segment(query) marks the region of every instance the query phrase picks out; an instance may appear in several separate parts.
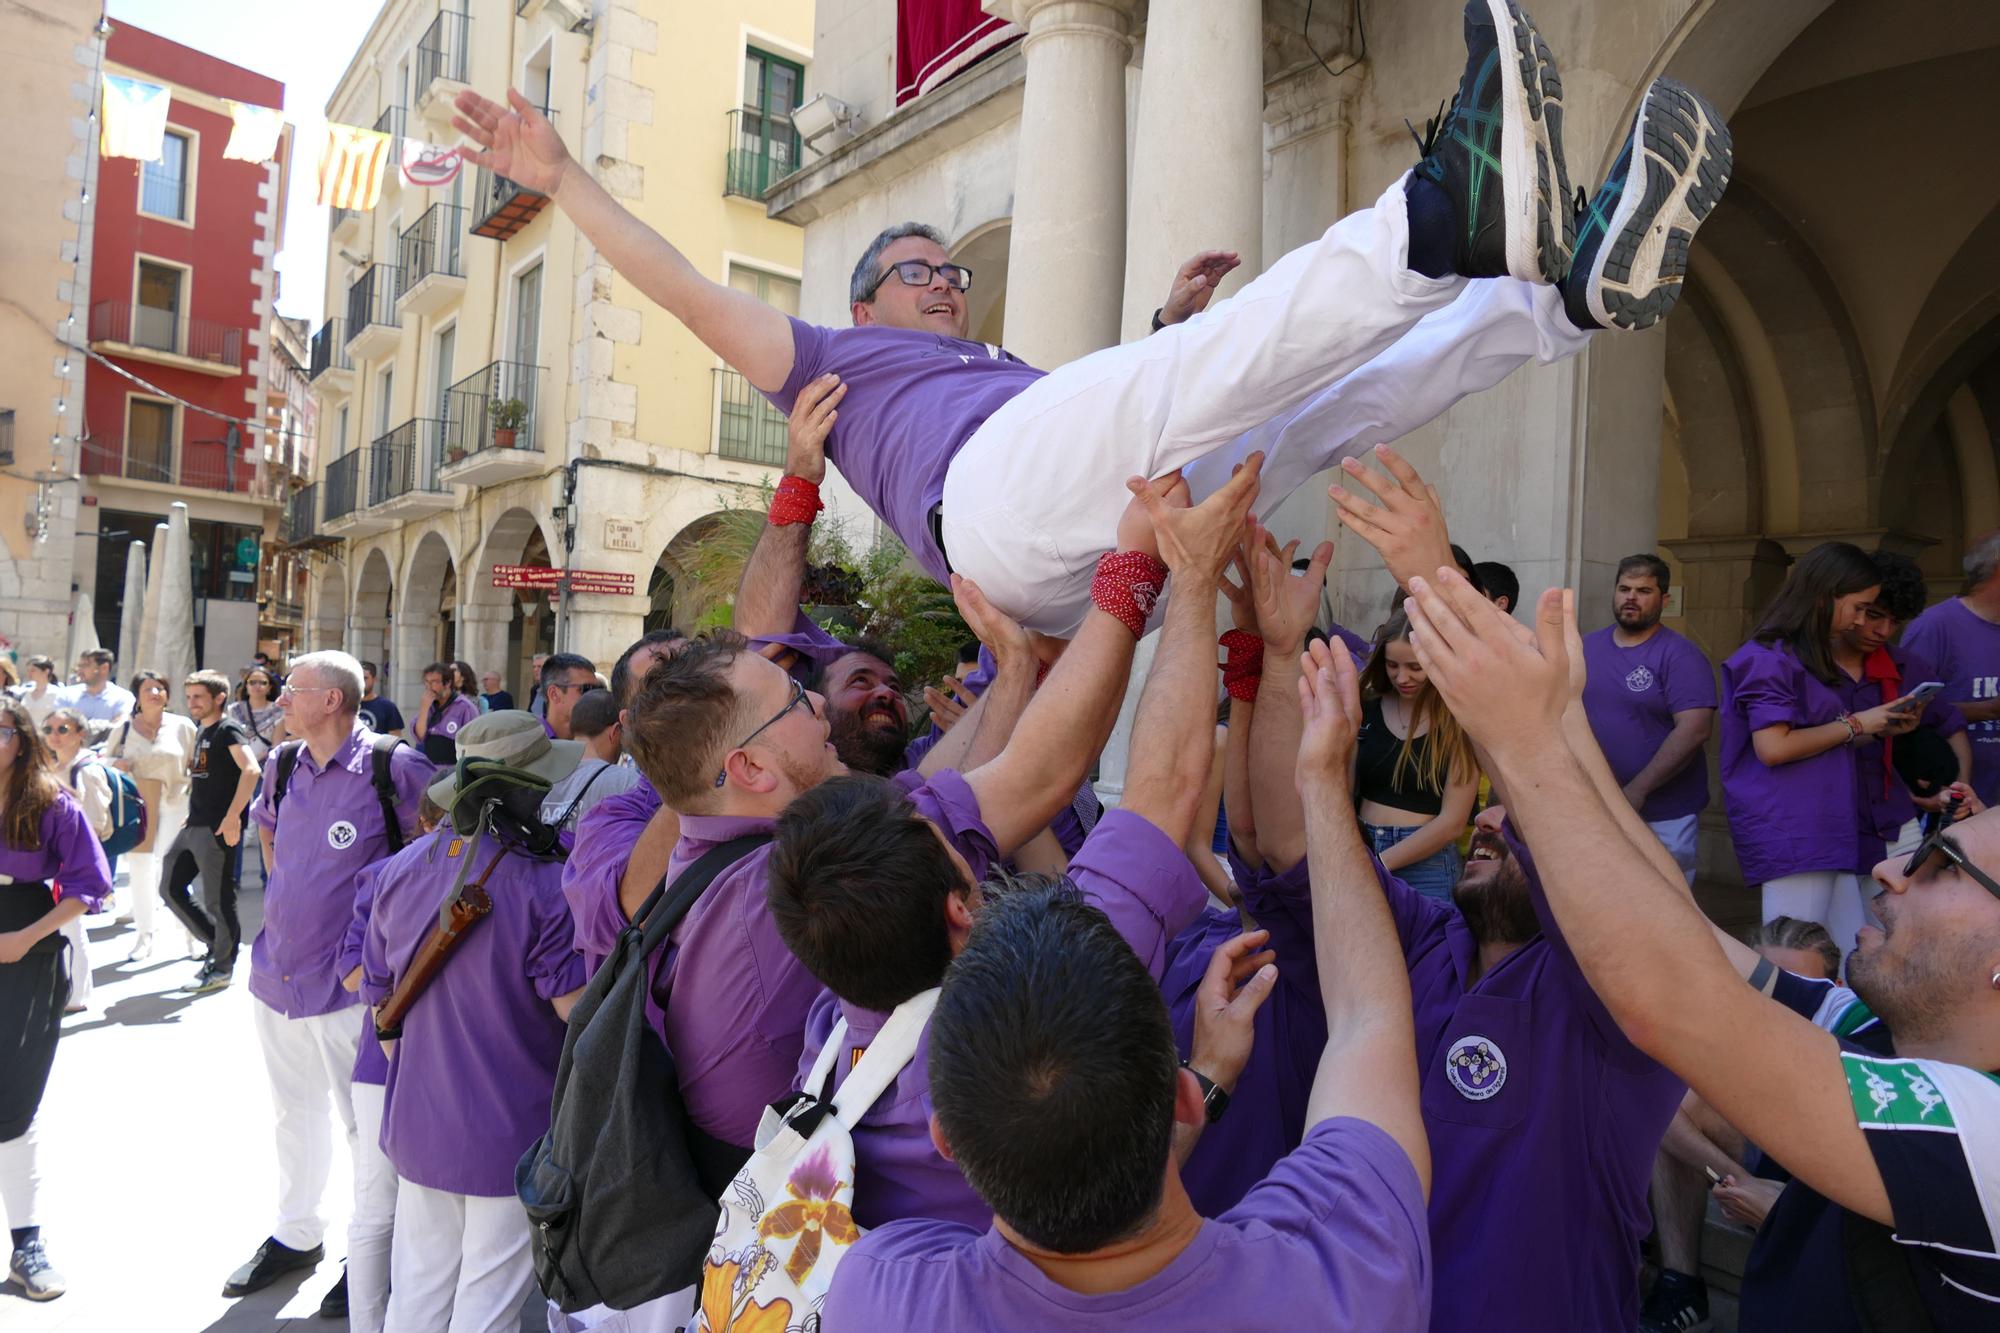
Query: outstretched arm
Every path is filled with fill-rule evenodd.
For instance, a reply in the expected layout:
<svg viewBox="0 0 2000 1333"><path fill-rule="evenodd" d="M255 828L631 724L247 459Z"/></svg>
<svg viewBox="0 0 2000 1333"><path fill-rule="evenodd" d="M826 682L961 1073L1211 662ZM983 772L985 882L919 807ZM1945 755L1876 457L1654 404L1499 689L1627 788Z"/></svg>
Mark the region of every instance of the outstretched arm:
<svg viewBox="0 0 2000 1333"><path fill-rule="evenodd" d="M453 126L478 146L464 149L465 158L527 188L549 195L616 269L650 299L677 318L709 348L764 393L782 389L793 367L794 347L790 323L776 308L703 276L679 250L620 204L572 157L547 119L518 90L508 89L506 107L469 90L458 94Z"/></svg>
<svg viewBox="0 0 2000 1333"><path fill-rule="evenodd" d="M732 628L752 639L789 633L794 625L802 596L812 523L773 524L767 518L741 576L732 613ZM824 444L837 418L836 406L847 390L830 372L815 379L801 389L788 422L788 449L784 475L819 485L825 476Z"/></svg>
<svg viewBox="0 0 2000 1333"><path fill-rule="evenodd" d="M1298 686L1302 648L1315 611L1333 550L1331 542L1318 545L1304 574L1293 575L1290 568L1297 542L1278 547L1270 534L1259 526L1246 546L1252 596L1264 648L1262 674L1257 693L1256 724L1250 735L1249 769L1257 817L1258 849L1269 864L1280 871L1296 865L1306 855L1306 823L1299 790L1292 776L1298 753L1302 725Z"/></svg>
<svg viewBox="0 0 2000 1333"><path fill-rule="evenodd" d="M992 682L918 765L920 774L927 776L948 769L964 773L987 764L1005 750L1031 698L1038 666L1030 636L1019 624L993 607L973 581L953 574L952 589L959 612L977 638L992 652L997 667Z"/></svg>

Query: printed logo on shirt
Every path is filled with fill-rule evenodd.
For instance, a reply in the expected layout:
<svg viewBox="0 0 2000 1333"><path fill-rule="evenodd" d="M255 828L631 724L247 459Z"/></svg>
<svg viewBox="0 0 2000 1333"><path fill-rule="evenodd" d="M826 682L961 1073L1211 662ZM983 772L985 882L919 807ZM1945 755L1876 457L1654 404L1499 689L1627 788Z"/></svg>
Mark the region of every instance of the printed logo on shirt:
<svg viewBox="0 0 2000 1333"><path fill-rule="evenodd" d="M459 723L455 721L450 721L445 723L443 728L444 732L447 736L454 735L459 728Z"/></svg>
<svg viewBox="0 0 2000 1333"><path fill-rule="evenodd" d="M343 851L354 845L359 833L354 823L344 820L339 820L332 824L327 831L326 839L329 846L336 851Z"/></svg>
<svg viewBox="0 0 2000 1333"><path fill-rule="evenodd" d="M1632 692L1645 692L1652 687L1656 679L1654 673L1644 665L1640 665L1624 677L1625 686Z"/></svg>
<svg viewBox="0 0 2000 1333"><path fill-rule="evenodd" d="M1846 1075L1857 1118L1864 1127L1953 1129L1956 1125L1950 1106L1923 1062L1860 1057L1850 1053L1843 1053Z"/></svg>
<svg viewBox="0 0 2000 1333"><path fill-rule="evenodd" d="M1505 1084L1508 1069L1506 1057L1496 1042L1481 1035L1468 1035L1454 1042L1448 1051L1446 1069L1448 1081L1466 1100L1483 1101L1497 1094Z"/></svg>

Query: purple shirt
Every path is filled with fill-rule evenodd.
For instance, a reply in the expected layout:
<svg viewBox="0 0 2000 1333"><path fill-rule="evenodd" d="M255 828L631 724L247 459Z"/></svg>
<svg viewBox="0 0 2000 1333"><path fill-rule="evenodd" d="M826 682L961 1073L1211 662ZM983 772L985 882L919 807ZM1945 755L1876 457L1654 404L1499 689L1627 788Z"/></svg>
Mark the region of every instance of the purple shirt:
<svg viewBox="0 0 2000 1333"><path fill-rule="evenodd" d="M0 872L18 883L45 882L59 892L50 897L48 907L54 907L57 898L77 898L91 914L100 910L112 890L107 859L79 803L68 792L59 789L39 823L39 848L17 849L0 844Z"/></svg>
<svg viewBox="0 0 2000 1333"><path fill-rule="evenodd" d="M908 1217L940 1218L973 1227L984 1226L992 1212L953 1164L938 1155L929 1134L928 1028L912 1060L855 1125L852 1135L856 1159L855 1218L865 1228ZM1104 912L1158 980L1167 964L1168 946L1203 910L1207 893L1181 848L1149 821L1128 811L1114 810L1099 824L1069 867L1069 877L1086 899ZM838 1017L847 1019L848 1032L833 1066L832 1088L837 1089L890 1015L858 1008L824 991L810 1015L794 1088L802 1088ZM969 810L946 810L960 825L939 823L968 862L975 879L983 879L996 853L989 831L979 822L976 801Z"/></svg>
<svg viewBox="0 0 2000 1333"><path fill-rule="evenodd" d="M340 952L353 917L355 874L389 852L381 805L373 784L372 734L359 721L323 771L308 746L301 744L280 813L271 808L273 783L266 783L251 806L250 817L273 836L273 852L265 886L263 924L252 946L251 994L289 1018L311 1017L357 1004L357 997L341 986ZM413 748L400 744L392 754L390 775L398 796L397 812L406 842L416 836L419 802L436 769Z"/></svg>
<svg viewBox="0 0 2000 1333"><path fill-rule="evenodd" d="M1933 663L1946 687L1942 696L1952 702L2000 698L2000 627L1971 611L1960 598L1953 597L1930 607L1909 624L1900 638L1901 647ZM2000 804L2000 720L1968 722L1965 730L1973 755L1972 784L1983 802L1989 805ZM1927 678L1905 680L1906 690Z"/></svg>
<svg viewBox="0 0 2000 1333"><path fill-rule="evenodd" d="M424 754L435 764L446 765L455 761L457 733L481 714L475 698L459 693L441 707L434 701L423 705L425 714L425 734L421 742Z"/></svg>
<svg viewBox="0 0 2000 1333"><path fill-rule="evenodd" d="M465 856L473 856L468 885L500 858L484 885L494 909L472 926L409 1012L389 1066L381 1146L401 1179L456 1194L512 1198L516 1165L525 1151L548 1129L551 1095L566 1030L549 1002L583 987L586 975L561 887L561 864L503 852L492 837L477 847L444 828L411 845L383 865L365 940L361 996L369 1005L386 1001L435 925Z"/></svg>
<svg viewBox="0 0 2000 1333"><path fill-rule="evenodd" d="M1583 638L1588 677L1583 702L1593 733L1620 785L1628 783L1651 761L1675 726L1675 713L1719 706L1713 667L1699 648L1671 629L1659 625L1645 642L1631 647L1617 645L1611 625ZM1648 822L1683 818L1700 812L1708 802L1708 773L1700 749L1676 772L1652 791L1639 813Z"/></svg>
<svg viewBox="0 0 2000 1333"><path fill-rule="evenodd" d="M1380 1333L1412 1333L1425 1328L1430 1316L1432 1276L1422 1188L1409 1158L1385 1131L1363 1120L1340 1118L1321 1123L1236 1209L1203 1224L1187 1247L1163 1271L1125 1291L1090 1296L1057 1285L995 1231L922 1218L895 1222L861 1236L836 1269L822 1309L825 1333L886 1329L1035 1330L1039 1333L1099 1333L1107 1329L1144 1329L1151 1333L1210 1333L1218 1329L1352 1329ZM1484 1311L1506 1310L1476 1290L1448 1294L1451 1327L1462 1327L1467 1303Z"/></svg>
<svg viewBox="0 0 2000 1333"><path fill-rule="evenodd" d="M1849 680L1841 673L1830 686L1810 674L1787 647L1750 641L1733 654L1722 667L1721 774L1733 841L1745 881L1754 885L1795 873L1829 870L1867 875L1916 810L1900 778L1885 769L1882 743L1875 738L1855 746L1840 746L1792 763L1768 767L1754 753L1754 732L1779 723L1798 729L1831 723L1843 713L1864 711L1885 702L1877 682ZM1925 706L1920 723L1946 737L1964 729L1963 717L1940 697ZM1927 659L1891 644L1905 689L1934 676Z"/></svg>
<svg viewBox="0 0 2000 1333"><path fill-rule="evenodd" d="M661 799L648 781L593 805L579 820L561 881L574 921L575 941L592 975L613 950L619 935L630 923L619 902L619 885L644 827L662 807ZM656 1032L663 1030L663 1016L649 996L647 1014Z"/></svg>
<svg viewBox="0 0 2000 1333"><path fill-rule="evenodd" d="M337 968L342 979L362 965L365 940L380 879L380 871L387 861L378 861L358 872L354 881L354 910L343 941ZM352 1082L383 1086L387 1080L388 1058L374 1034L373 1023L364 1022L351 1077Z"/></svg>
<svg viewBox="0 0 2000 1333"><path fill-rule="evenodd" d="M948 567L930 532L929 514L940 502L949 462L991 414L1045 374L989 344L876 325L832 330L791 319L796 361L786 382L769 400L788 415L804 386L825 372L836 372L848 390L825 450L828 458L934 579L948 583Z"/></svg>

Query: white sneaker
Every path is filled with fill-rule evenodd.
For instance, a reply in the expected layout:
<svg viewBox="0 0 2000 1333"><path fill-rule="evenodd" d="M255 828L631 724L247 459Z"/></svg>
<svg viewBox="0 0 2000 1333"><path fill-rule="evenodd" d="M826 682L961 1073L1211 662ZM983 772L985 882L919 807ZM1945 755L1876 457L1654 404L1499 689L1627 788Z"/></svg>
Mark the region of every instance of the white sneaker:
<svg viewBox="0 0 2000 1333"><path fill-rule="evenodd" d="M149 958L153 952L154 940L152 933L146 932L138 935L133 948L128 956L128 962L142 962Z"/></svg>

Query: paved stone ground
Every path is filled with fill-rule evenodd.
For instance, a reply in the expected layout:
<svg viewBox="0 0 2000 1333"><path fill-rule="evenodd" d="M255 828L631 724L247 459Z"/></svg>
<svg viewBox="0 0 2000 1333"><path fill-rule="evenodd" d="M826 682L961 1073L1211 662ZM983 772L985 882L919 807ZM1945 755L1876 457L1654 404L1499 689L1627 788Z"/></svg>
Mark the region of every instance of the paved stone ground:
<svg viewBox="0 0 2000 1333"><path fill-rule="evenodd" d="M247 946L230 990L200 998L176 991L198 966L164 947L142 964L127 963L133 932L107 915L88 919L95 987L90 1009L67 1020L40 1118L43 1232L52 1260L70 1282L68 1294L44 1305L27 1302L12 1281L0 1286L0 1329L8 1333L334 1333L347 1323L317 1318L318 1301L339 1276L352 1189L346 1152L337 1146L325 1201L328 1259L313 1271L234 1302L219 1295L222 1282L267 1236L275 1203L276 1172L268 1088L251 1023ZM246 940L261 923L262 895L254 848L247 856L240 907ZM525 1333L547 1329L539 1296L523 1308Z"/></svg>

